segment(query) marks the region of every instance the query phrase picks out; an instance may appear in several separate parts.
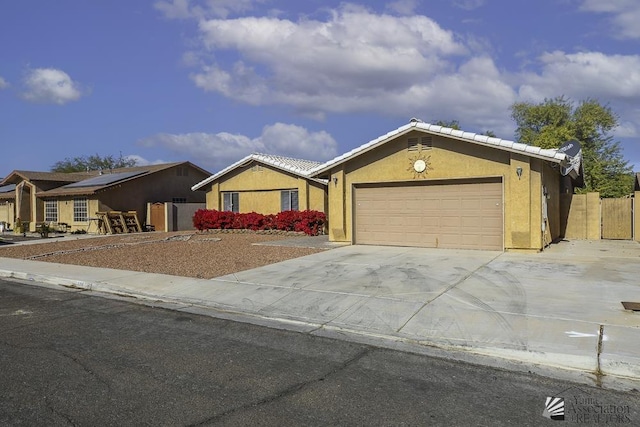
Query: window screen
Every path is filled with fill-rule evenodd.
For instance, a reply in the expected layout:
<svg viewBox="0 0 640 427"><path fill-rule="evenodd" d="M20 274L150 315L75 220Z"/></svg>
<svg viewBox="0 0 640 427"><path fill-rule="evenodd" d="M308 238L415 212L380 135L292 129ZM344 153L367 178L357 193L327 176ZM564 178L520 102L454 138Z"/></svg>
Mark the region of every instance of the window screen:
<svg viewBox="0 0 640 427"><path fill-rule="evenodd" d="M84 222L88 220L88 202L86 198L74 198L74 222Z"/></svg>
<svg viewBox="0 0 640 427"><path fill-rule="evenodd" d="M281 193L281 211L294 210L299 210L298 194L298 190L282 190Z"/></svg>
<svg viewBox="0 0 640 427"><path fill-rule="evenodd" d="M227 193L223 193L223 211L239 212L239 193L235 192L231 192Z"/></svg>
<svg viewBox="0 0 640 427"><path fill-rule="evenodd" d="M58 222L58 205L57 200L44 200L44 207L45 211L44 220L48 222Z"/></svg>

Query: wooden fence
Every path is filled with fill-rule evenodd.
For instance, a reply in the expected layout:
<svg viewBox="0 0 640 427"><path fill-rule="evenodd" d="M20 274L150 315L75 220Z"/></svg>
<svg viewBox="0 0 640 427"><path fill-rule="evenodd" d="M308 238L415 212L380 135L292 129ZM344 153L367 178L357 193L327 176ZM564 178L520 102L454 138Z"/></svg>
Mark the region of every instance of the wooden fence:
<svg viewBox="0 0 640 427"><path fill-rule="evenodd" d="M600 198L598 193L563 195L562 203L565 221L562 225L564 232L564 237L568 239L584 239L589 240L610 239L629 240L634 239L640 242L640 213L634 209L634 200L640 196L640 192L636 192L635 197L617 198Z"/></svg>
<svg viewBox="0 0 640 427"><path fill-rule="evenodd" d="M633 238L633 198L603 198L601 202L602 228L602 239L608 239L629 240Z"/></svg>

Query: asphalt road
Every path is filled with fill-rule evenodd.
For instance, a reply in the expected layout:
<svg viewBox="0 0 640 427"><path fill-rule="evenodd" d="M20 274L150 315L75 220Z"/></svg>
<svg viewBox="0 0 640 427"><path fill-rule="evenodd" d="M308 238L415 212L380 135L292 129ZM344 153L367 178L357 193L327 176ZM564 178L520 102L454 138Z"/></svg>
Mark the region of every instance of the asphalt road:
<svg viewBox="0 0 640 427"><path fill-rule="evenodd" d="M87 293L54 290L17 282L0 281L0 425L238 425L392 425L539 426L559 424L542 416L547 396L565 397L565 420L574 423L640 425L640 392L622 393L528 375L267 328L91 296Z"/></svg>

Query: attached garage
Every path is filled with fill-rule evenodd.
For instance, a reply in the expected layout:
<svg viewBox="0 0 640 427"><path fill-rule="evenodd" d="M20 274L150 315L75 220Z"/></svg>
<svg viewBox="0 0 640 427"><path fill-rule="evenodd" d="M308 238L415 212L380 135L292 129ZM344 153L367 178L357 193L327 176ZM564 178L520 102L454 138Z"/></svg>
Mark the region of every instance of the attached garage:
<svg viewBox="0 0 640 427"><path fill-rule="evenodd" d="M441 248L503 250L503 194L501 178L476 180L461 180L364 185L356 186L354 190L354 243L359 244L406 246Z"/></svg>
<svg viewBox="0 0 640 427"><path fill-rule="evenodd" d="M328 231L330 241L358 244L490 250L540 251L549 243L563 236L568 210L560 201L560 194L573 193L573 185L578 182L579 168L570 170L573 159L563 152L553 149L544 149L497 138L429 124L413 118L410 123L379 137L329 161L311 171L309 176L328 180Z"/></svg>

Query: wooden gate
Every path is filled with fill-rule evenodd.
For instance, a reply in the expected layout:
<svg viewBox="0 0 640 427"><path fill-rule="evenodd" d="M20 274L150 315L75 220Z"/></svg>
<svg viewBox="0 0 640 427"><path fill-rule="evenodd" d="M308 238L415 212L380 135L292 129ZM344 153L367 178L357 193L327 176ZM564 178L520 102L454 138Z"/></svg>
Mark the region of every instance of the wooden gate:
<svg viewBox="0 0 640 427"><path fill-rule="evenodd" d="M633 216L633 198L605 198L601 200L602 224L602 239L633 239L633 234L632 220Z"/></svg>
<svg viewBox="0 0 640 427"><path fill-rule="evenodd" d="M155 231L165 231L165 204L158 202L151 205L150 225L154 227Z"/></svg>

